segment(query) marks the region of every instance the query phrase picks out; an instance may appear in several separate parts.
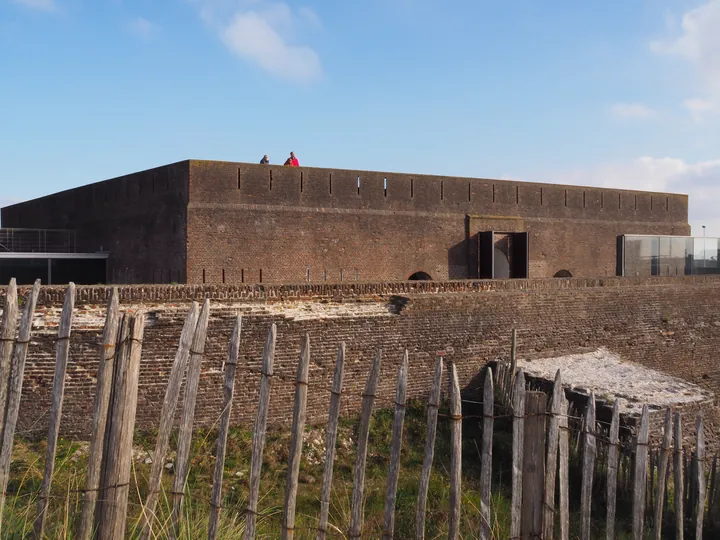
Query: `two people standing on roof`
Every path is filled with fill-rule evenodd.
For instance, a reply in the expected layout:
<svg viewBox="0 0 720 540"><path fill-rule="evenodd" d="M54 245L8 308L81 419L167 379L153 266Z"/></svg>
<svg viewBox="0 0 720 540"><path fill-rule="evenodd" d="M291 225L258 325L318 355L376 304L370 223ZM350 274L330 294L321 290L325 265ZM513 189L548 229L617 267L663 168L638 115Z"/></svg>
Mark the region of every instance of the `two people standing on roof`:
<svg viewBox="0 0 720 540"><path fill-rule="evenodd" d="M299 167L299 162L294 153L295 152L291 152L289 158L285 161L284 166L295 167ZM268 155L264 155L259 164L270 164Z"/></svg>

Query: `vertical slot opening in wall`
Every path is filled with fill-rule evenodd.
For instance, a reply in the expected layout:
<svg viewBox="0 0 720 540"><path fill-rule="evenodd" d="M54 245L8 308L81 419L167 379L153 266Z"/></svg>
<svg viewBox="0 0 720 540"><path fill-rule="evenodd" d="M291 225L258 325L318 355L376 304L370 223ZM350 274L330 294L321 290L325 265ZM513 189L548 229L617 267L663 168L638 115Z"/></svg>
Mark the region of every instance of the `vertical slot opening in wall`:
<svg viewBox="0 0 720 540"><path fill-rule="evenodd" d="M564 191L564 206L568 207L567 206L567 197L568 193L566 188Z"/></svg>
<svg viewBox="0 0 720 540"><path fill-rule="evenodd" d="M440 199L441 201L444 200L444 182L445 181L441 180L440 187Z"/></svg>
<svg viewBox="0 0 720 540"><path fill-rule="evenodd" d="M635 193L634 198L634 209L637 210L637 196Z"/></svg>
<svg viewBox="0 0 720 540"><path fill-rule="evenodd" d="M653 197L654 196L650 195L650 209L652 212L653 208Z"/></svg>
<svg viewBox="0 0 720 540"><path fill-rule="evenodd" d="M468 182L468 202L471 202L471 182Z"/></svg>
<svg viewBox="0 0 720 540"><path fill-rule="evenodd" d="M360 176L357 176L357 194L360 195L360 185L361 183Z"/></svg>
<svg viewBox="0 0 720 540"><path fill-rule="evenodd" d="M516 186L516 205L519 205L519 186Z"/></svg>
<svg viewBox="0 0 720 540"><path fill-rule="evenodd" d="M325 267L323 274L323 280L326 281L327 281L327 270Z"/></svg>
<svg viewBox="0 0 720 540"><path fill-rule="evenodd" d="M601 192L601 209L604 208L604 192Z"/></svg>
<svg viewBox="0 0 720 540"><path fill-rule="evenodd" d="M622 200L621 195L623 194L619 193L618 194L618 209L621 209L622 206L621 205Z"/></svg>
<svg viewBox="0 0 720 540"><path fill-rule="evenodd" d="M492 187L492 202L495 203L496 201L496 191L495 184L493 184Z"/></svg>
<svg viewBox="0 0 720 540"><path fill-rule="evenodd" d="M237 185L236 189L240 190L241 188L241 171L238 167L237 172Z"/></svg>
<svg viewBox="0 0 720 540"><path fill-rule="evenodd" d="M385 176L384 181L384 185L383 183L384 189L384 196L387 197L387 179Z"/></svg>
<svg viewBox="0 0 720 540"><path fill-rule="evenodd" d="M544 193L543 188L540 188L540 205L542 206L544 203Z"/></svg>
<svg viewBox="0 0 720 540"><path fill-rule="evenodd" d="M269 191L272 191L273 185L273 181L272 170L269 170Z"/></svg>
<svg viewBox="0 0 720 540"><path fill-rule="evenodd" d="M666 196L665 207L666 212L669 211L669 196Z"/></svg>
<svg viewBox="0 0 720 540"><path fill-rule="evenodd" d="M583 189L583 208L587 207L586 206L586 193Z"/></svg>
<svg viewBox="0 0 720 540"><path fill-rule="evenodd" d="M302 194L304 187L304 174L301 170L300 175L300 191Z"/></svg>
<svg viewBox="0 0 720 540"><path fill-rule="evenodd" d="M329 178L329 194L333 195L332 194L332 173L330 173Z"/></svg>
<svg viewBox="0 0 720 540"><path fill-rule="evenodd" d="M245 268L241 269L241 283L244 283L245 281L245 276L244 269Z"/></svg>
<svg viewBox="0 0 720 540"><path fill-rule="evenodd" d="M260 269L259 270L259 282L262 283L263 281L263 272L262 268Z"/></svg>
<svg viewBox="0 0 720 540"><path fill-rule="evenodd" d="M355 280L358 281L359 281L359 271L356 267L355 269Z"/></svg>
<svg viewBox="0 0 720 540"><path fill-rule="evenodd" d="M414 179L411 178L410 181L410 192L411 200L414 196Z"/></svg>
<svg viewBox="0 0 720 540"><path fill-rule="evenodd" d="M224 284L226 281L225 274L225 270L223 267L222 272L222 283Z"/></svg>
<svg viewBox="0 0 720 540"><path fill-rule="evenodd" d="M202 282L203 284L206 283L206 271L203 267L202 274Z"/></svg>
<svg viewBox="0 0 720 540"><path fill-rule="evenodd" d="M310 267L308 266L306 266L306 282L310 282Z"/></svg>
<svg viewBox="0 0 720 540"><path fill-rule="evenodd" d="M344 281L344 272L342 268L340 270L340 280L341 282Z"/></svg>

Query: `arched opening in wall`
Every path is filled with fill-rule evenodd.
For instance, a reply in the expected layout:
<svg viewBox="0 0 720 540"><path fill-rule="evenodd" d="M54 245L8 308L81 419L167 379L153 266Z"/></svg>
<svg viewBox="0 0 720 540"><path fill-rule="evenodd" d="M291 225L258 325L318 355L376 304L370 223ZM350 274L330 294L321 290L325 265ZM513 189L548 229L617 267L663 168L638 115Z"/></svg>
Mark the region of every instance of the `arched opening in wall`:
<svg viewBox="0 0 720 540"><path fill-rule="evenodd" d="M407 279L410 280L432 280L432 277L427 273L423 271L419 271L414 273Z"/></svg>
<svg viewBox="0 0 720 540"><path fill-rule="evenodd" d="M562 269L555 273L553 277L558 278L571 278L572 276L571 272L567 271L569 270Z"/></svg>
<svg viewBox="0 0 720 540"><path fill-rule="evenodd" d="M495 247L493 260L494 270L493 274L495 279L510 279L510 265L508 257L503 250L502 251L499 247Z"/></svg>

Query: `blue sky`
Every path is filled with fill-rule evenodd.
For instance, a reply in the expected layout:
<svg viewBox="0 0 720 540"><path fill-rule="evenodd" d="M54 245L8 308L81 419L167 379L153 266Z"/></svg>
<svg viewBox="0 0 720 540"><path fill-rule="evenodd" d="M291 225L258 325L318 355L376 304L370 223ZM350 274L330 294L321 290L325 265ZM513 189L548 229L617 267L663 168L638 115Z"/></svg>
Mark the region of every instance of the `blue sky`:
<svg viewBox="0 0 720 540"><path fill-rule="evenodd" d="M280 164L293 149L303 165L518 179L683 192L691 195L691 221L697 234L704 223L708 234L720 235L720 69L720 0L597 0L587 1L393 0L276 2L268 0L0 0L0 203L25 199L185 158L257 161L265 153Z"/></svg>

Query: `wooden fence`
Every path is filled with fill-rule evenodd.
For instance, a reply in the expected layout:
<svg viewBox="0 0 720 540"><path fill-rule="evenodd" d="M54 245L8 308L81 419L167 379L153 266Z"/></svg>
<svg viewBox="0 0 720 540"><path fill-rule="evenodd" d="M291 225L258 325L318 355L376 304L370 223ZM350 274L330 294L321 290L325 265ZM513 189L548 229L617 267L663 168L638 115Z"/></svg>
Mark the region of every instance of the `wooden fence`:
<svg viewBox="0 0 720 540"><path fill-rule="evenodd" d="M454 363L448 363L451 462L449 471L450 499L448 538L459 539L461 512L472 511L461 508L463 423L463 407L480 407L481 443L480 505L476 520L479 539L493 538L492 457L494 429L503 421L512 433L511 470L511 538L570 538L570 496L579 501L580 538L591 539L594 507L606 512L604 538L615 539L619 500L631 505L632 538L661 538L672 507L675 538L702 538L705 522L718 519L717 455L710 465L706 457L702 416L697 417L694 427L695 449L683 446L682 416L667 409L661 445L649 445L649 411L645 405L636 431L621 425L617 402L609 423L597 421L595 398L590 394L583 412L569 406L558 371L551 396L528 388L523 371L516 368L514 330L510 360L485 369L482 397L462 396ZM144 325L144 313L120 313L116 289L109 298L98 367L87 472L77 538L124 538L130 481L133 438ZM142 538L156 537L161 524L156 515L164 464L182 384L185 379L172 493L172 516L168 536L176 538L181 529L197 392L211 306L207 299L202 306L192 302L182 331L163 402L149 481L142 506ZM330 530L328 520L346 347L340 343L333 377L325 441L325 458L316 534L318 539L337 536L354 539L363 537L365 472L370 426L380 374L381 352L377 351L364 387L357 440L349 529L345 531ZM17 287L12 280L7 292L0 332L0 518L5 500L32 321L40 285L36 282L23 300L19 328ZM65 376L74 309L75 287L69 284L60 320L44 476L34 526L36 538L44 536L63 401ZM311 359L310 336L302 339L299 355L282 523L282 539L294 539L296 502ZM264 345L258 407L252 443L245 539L255 539L262 465L275 351L276 327L271 325ZM224 365L223 407L219 424L208 533L210 540L216 538L223 505L223 474L242 327L242 319L237 316ZM383 539L393 539L409 363L406 351L398 372L384 511ZM415 515L415 538L424 539L428 488L433 461L445 363L437 359L427 405L427 434ZM573 469L579 469L580 486L571 483Z"/></svg>

